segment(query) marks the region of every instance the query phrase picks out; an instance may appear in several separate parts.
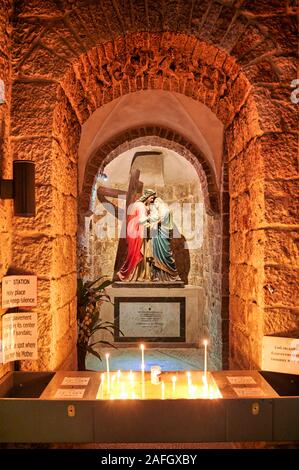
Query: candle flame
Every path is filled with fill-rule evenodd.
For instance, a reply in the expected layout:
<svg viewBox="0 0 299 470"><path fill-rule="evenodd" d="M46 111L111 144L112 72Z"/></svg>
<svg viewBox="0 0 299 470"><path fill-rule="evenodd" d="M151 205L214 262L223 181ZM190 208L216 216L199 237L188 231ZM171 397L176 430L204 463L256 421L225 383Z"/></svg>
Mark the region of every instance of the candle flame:
<svg viewBox="0 0 299 470"><path fill-rule="evenodd" d="M141 344L140 347L141 350L144 350L145 348L144 344Z"/></svg>
<svg viewBox="0 0 299 470"><path fill-rule="evenodd" d="M204 346L207 346L208 345L208 341L206 338L203 342Z"/></svg>

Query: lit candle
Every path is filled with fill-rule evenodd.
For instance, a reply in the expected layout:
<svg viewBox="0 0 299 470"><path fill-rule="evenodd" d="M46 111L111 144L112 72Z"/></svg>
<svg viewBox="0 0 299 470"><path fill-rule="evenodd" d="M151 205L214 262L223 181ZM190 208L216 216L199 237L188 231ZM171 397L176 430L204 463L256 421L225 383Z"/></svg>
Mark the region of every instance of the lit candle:
<svg viewBox="0 0 299 470"><path fill-rule="evenodd" d="M145 350L144 344L141 344L140 346L142 357L141 366L141 370L143 371L145 370L144 357L144 348Z"/></svg>
<svg viewBox="0 0 299 470"><path fill-rule="evenodd" d="M144 354L144 348L145 350L144 344L141 344L140 347L142 355L141 367L141 371L142 387L142 399L146 398L145 397L145 371Z"/></svg>
<svg viewBox="0 0 299 470"><path fill-rule="evenodd" d="M121 384L120 397L122 399L126 399L128 398L128 394L126 388L125 383L123 383Z"/></svg>
<svg viewBox="0 0 299 470"><path fill-rule="evenodd" d="M176 376L173 376L172 379L172 388L173 396L175 396L176 384L176 380L177 380Z"/></svg>
<svg viewBox="0 0 299 470"><path fill-rule="evenodd" d="M191 384L188 391L189 391L189 394L190 398L196 398L196 386L195 386Z"/></svg>
<svg viewBox="0 0 299 470"><path fill-rule="evenodd" d="M187 377L188 386L189 388L192 384L191 372L188 372L186 373Z"/></svg>
<svg viewBox="0 0 299 470"><path fill-rule="evenodd" d="M101 375L101 399L105 398L104 397L104 385L105 375L103 372Z"/></svg>
<svg viewBox="0 0 299 470"><path fill-rule="evenodd" d="M163 401L165 398L165 384L163 380L161 383L161 397Z"/></svg>
<svg viewBox="0 0 299 470"><path fill-rule="evenodd" d="M203 341L204 347L204 373L205 381L207 384L207 349L208 341L206 339Z"/></svg>
<svg viewBox="0 0 299 470"><path fill-rule="evenodd" d="M105 354L106 362L107 377L107 381L108 393L110 393L110 377L109 360L110 354L108 353Z"/></svg>
<svg viewBox="0 0 299 470"><path fill-rule="evenodd" d="M119 370L118 369L117 376L117 382L119 386L120 383L121 371Z"/></svg>
<svg viewBox="0 0 299 470"><path fill-rule="evenodd" d="M132 371L133 370L130 370L129 377L130 383L133 388L134 386L134 375Z"/></svg>

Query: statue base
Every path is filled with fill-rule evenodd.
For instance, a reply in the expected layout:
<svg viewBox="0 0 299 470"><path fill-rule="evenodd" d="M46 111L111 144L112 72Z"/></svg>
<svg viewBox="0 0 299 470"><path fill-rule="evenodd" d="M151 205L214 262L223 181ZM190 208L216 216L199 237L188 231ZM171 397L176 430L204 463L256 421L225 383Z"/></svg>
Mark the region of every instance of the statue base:
<svg viewBox="0 0 299 470"><path fill-rule="evenodd" d="M190 345L198 344L198 339L204 336L203 320L204 316L204 296L202 287L186 285L179 286L175 283L163 283L163 286L154 286L152 282L148 288L144 282L126 284L120 281L116 286L109 286L106 290L113 304L105 302L102 307L101 317L103 321L115 322L116 326L122 331L123 335L115 332L114 339L105 331L99 332L99 339L109 341L119 347L141 342L163 345L168 348L170 344L179 344L183 347Z"/></svg>

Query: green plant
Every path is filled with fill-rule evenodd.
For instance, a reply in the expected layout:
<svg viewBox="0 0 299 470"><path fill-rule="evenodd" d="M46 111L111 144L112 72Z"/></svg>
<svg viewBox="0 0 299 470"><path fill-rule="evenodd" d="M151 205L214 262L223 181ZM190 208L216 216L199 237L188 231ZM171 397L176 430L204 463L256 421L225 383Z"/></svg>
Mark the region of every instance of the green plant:
<svg viewBox="0 0 299 470"><path fill-rule="evenodd" d="M94 337L95 333L101 330L109 332L113 337L116 326L112 322L104 321L100 318L101 307L104 302L112 303L110 297L106 294L105 288L111 285L112 281L106 280L100 283L103 276L94 281L88 281L84 282L80 277L77 282L77 312L78 334L77 342L78 362L78 370L85 370L85 362L86 354L89 353L102 360L99 352L94 347L99 344L114 347L109 341L102 340L98 340Z"/></svg>

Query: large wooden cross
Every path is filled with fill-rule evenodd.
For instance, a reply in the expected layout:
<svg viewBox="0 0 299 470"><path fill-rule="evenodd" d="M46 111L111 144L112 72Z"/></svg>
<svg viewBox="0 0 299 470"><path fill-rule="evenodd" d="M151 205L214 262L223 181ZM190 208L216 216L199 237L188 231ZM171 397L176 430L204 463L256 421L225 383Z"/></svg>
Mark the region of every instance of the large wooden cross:
<svg viewBox="0 0 299 470"><path fill-rule="evenodd" d="M97 195L100 202L105 203L109 202L110 205L112 203L105 198L108 197L116 198L120 196L126 196L125 212L126 216L123 219L123 223L121 229L116 256L114 267L114 271L113 280L117 278L116 274L120 269L124 261L127 251L126 229L127 223L127 216L128 208L131 204L135 202L138 197L142 194L143 188L143 183L139 179L140 173L140 169L136 169L131 172L128 189L127 191L104 187L100 186L97 191ZM120 218L120 212L117 206L113 205L115 210L115 214L118 219Z"/></svg>

